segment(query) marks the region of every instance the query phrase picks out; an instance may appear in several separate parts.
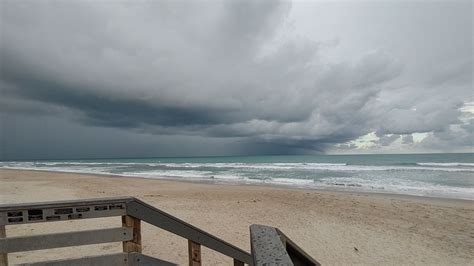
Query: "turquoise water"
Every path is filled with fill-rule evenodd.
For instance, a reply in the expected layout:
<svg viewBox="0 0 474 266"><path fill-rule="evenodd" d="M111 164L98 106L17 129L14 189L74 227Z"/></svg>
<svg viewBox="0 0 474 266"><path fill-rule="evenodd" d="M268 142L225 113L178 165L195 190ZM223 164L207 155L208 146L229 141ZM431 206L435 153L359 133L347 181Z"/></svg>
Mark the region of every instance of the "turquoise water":
<svg viewBox="0 0 474 266"><path fill-rule="evenodd" d="M305 156L271 156L160 158L105 159L89 160L61 160L0 162L0 168L9 168L84 173L102 174L148 178L205 181L225 183L270 184L319 189L391 193L426 196L469 199L474 200L474 154L420 154L398 155L327 155Z"/></svg>

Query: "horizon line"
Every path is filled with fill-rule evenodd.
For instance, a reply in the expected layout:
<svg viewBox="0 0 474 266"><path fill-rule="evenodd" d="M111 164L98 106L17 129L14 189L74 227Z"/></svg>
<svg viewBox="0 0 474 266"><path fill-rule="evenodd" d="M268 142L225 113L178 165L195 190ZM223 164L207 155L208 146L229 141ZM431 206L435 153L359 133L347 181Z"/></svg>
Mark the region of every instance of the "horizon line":
<svg viewBox="0 0 474 266"><path fill-rule="evenodd" d="M281 156L349 156L372 155L412 155L445 154L474 154L474 152L418 152L416 153L355 153L345 154L341 153L335 154L272 154L250 155L207 155L209 156L202 155L180 156L152 156L134 157L136 156L128 157L87 157L65 158L45 158L41 159L37 158L23 159L4 159L0 160L0 162L13 161L33 161L31 160L40 161L63 160L96 160L119 159L152 159L163 158L167 159L180 158L201 158L224 157L245 157L274 156L274 157Z"/></svg>

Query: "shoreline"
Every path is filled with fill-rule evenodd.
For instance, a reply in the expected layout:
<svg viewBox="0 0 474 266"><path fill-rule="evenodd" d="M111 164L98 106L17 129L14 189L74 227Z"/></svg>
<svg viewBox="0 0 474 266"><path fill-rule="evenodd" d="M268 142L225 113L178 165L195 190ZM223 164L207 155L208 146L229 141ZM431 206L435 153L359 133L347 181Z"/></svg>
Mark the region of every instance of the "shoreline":
<svg viewBox="0 0 474 266"><path fill-rule="evenodd" d="M424 201L453 202L459 201L468 204L473 204L474 199L458 198L433 196L415 195L389 192L367 191L362 191L325 188L313 188L301 186L259 182L249 183L236 181L224 180L200 179L179 179L162 175L162 178L155 178L139 176L132 176L115 174L93 173L70 172L32 169L0 168L0 173L3 171L23 171L43 173L80 175L105 177L114 178L127 178L136 179L155 180L160 181L197 184L239 186L278 188L293 190L314 191L322 193L328 192L329 193L353 194L361 196L369 195L375 197L388 197L400 199Z"/></svg>
<svg viewBox="0 0 474 266"><path fill-rule="evenodd" d="M385 194L322 191L274 186L215 184L196 182L110 176L39 171L2 170L0 172L0 204L6 204L73 199L130 196L136 197L154 206L245 250L250 251L249 228L250 224L263 224L277 227L322 264L347 264L382 265L391 264L396 260L398 264L449 265L469 265L474 261L474 208L472 201ZM143 223L142 229L144 253L181 264L187 264L187 242L181 238ZM120 252L121 243L113 243L60 249L56 252L44 251L25 252L10 254L9 259L12 264L38 261L55 258L77 257L89 254ZM107 226L112 227L120 223L119 219L96 219L40 224L7 226L7 235L16 236L57 232L71 229L70 224L74 224L75 230L87 230ZM231 263L227 257L203 248L203 259L207 265L227 265Z"/></svg>

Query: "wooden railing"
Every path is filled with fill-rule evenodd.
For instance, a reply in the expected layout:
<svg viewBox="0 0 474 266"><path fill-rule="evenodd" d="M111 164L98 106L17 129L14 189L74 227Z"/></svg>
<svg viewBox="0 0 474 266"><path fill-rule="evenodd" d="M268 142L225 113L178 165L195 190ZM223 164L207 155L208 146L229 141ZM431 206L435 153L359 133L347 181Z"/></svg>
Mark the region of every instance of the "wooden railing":
<svg viewBox="0 0 474 266"><path fill-rule="evenodd" d="M27 264L36 266L45 265L51 266L62 265L176 265L172 263L142 254L141 233L141 221L148 223L175 234L188 239L189 265L198 266L202 264L200 250L202 245L233 258L233 265L275 265L273 264L261 264L267 262L271 256L265 259L260 247L267 246L272 248L280 248L285 259L281 265L320 265L310 257L276 228L257 225L251 225L251 235L252 255L245 251L200 229L135 198L128 197L120 198L96 199L9 205L0 205L0 266L8 266L8 253L84 245L117 242L123 242L123 253L92 256L74 259L57 260ZM122 216L122 227L94 230L15 237L7 237L6 226L24 224L96 218ZM279 240L280 246L274 246L276 236ZM256 237L265 235L264 231L270 234L267 238ZM264 239L274 239L269 241Z"/></svg>
<svg viewBox="0 0 474 266"><path fill-rule="evenodd" d="M320 264L305 252L297 245L277 228L263 225L257 225L255 224L250 226L251 249L253 257L253 261L254 265L304 265L319 266Z"/></svg>

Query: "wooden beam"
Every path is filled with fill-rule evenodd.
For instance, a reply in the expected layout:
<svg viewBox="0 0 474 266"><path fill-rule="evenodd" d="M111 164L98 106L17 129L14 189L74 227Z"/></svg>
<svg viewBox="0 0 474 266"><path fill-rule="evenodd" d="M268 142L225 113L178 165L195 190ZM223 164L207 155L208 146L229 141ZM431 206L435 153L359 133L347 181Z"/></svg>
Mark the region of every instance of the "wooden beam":
<svg viewBox="0 0 474 266"><path fill-rule="evenodd" d="M0 256L0 266L7 266L8 264L8 254L6 253L1 253ZM6 229L4 225L0 225L0 238L6 238Z"/></svg>
<svg viewBox="0 0 474 266"><path fill-rule="evenodd" d="M23 236L4 238L0 238L0 253L11 253L25 251L39 250L73 246L117 242L127 241L132 239L132 228L117 227L119 228L112 228L93 230L59 233L27 236Z"/></svg>
<svg viewBox="0 0 474 266"><path fill-rule="evenodd" d="M188 246L189 262L189 266L201 266L201 248L200 244L194 242L190 240L188 240Z"/></svg>
<svg viewBox="0 0 474 266"><path fill-rule="evenodd" d="M87 266L92 266L90 265L99 266L111 266L109 265L118 266L152 266L177 266L177 264L144 255L140 253L132 252L130 253L123 253L107 254L96 256L88 256L80 258L70 259L66 259L54 260L31 263L21 264L16 265L18 266Z"/></svg>
<svg viewBox="0 0 474 266"><path fill-rule="evenodd" d="M138 219L134 217L130 216L122 216L122 226L125 227L131 227L133 231L133 236L132 240L126 241L123 242L123 251L126 252L136 252L141 253L142 251L141 236L141 221Z"/></svg>
<svg viewBox="0 0 474 266"><path fill-rule="evenodd" d="M240 261L236 259L234 259L233 262L234 262L234 266L244 266L244 262Z"/></svg>
<svg viewBox="0 0 474 266"><path fill-rule="evenodd" d="M294 264L288 254L275 228L267 226L261 225L256 225L254 224L250 226L251 248L252 253L254 262L253 265L257 266L274 265L282 265L293 266Z"/></svg>
<svg viewBox="0 0 474 266"><path fill-rule="evenodd" d="M38 203L20 204L0 205L0 225L21 224L32 223L51 222L67 220L84 219L103 217L119 216L126 215L126 205L135 199L131 198L111 198L109 199L75 200L76 201L61 201Z"/></svg>
<svg viewBox="0 0 474 266"><path fill-rule="evenodd" d="M87 205L98 205L107 204L126 203L136 200L132 197L112 197L110 198L84 199L74 200L57 201L41 202L32 203L10 204L0 204L0 212L12 211L24 209L35 209L56 208L73 207Z"/></svg>
<svg viewBox="0 0 474 266"><path fill-rule="evenodd" d="M16 264L16 266L84 266L88 265L101 266L107 266L111 265L118 266L126 266L131 265L128 263L129 259L129 253L116 253L114 254L107 254L95 256L87 256L79 258L69 259L64 259L44 261L30 263L20 264Z"/></svg>

